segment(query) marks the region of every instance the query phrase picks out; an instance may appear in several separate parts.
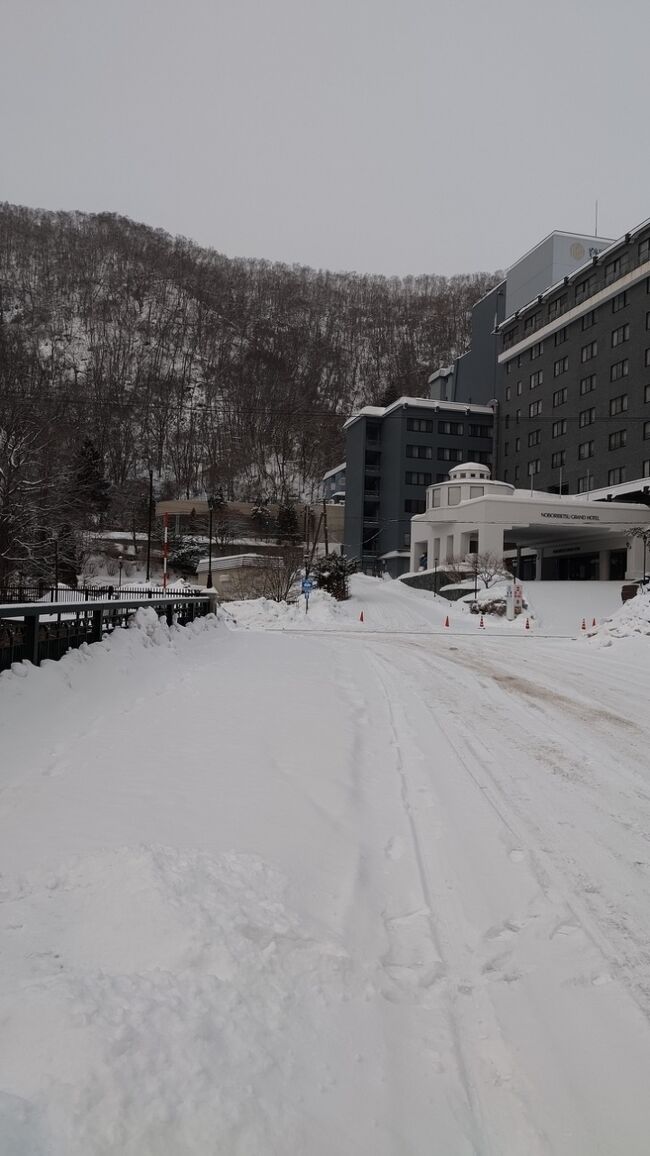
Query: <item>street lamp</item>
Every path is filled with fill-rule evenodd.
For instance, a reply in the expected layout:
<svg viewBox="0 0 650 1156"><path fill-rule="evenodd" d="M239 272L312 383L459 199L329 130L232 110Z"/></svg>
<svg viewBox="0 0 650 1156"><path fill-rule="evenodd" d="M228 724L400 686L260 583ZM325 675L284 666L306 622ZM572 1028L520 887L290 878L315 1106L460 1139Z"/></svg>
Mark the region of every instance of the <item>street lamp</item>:
<svg viewBox="0 0 650 1156"><path fill-rule="evenodd" d="M122 583L123 557L122 559L121 555L118 560L119 579L118 582L118 589L121 589Z"/></svg>
<svg viewBox="0 0 650 1156"><path fill-rule="evenodd" d="M149 468L149 492L148 515L147 549L146 572L146 579L148 583L150 579L151 563L151 546L152 532L153 510L153 469Z"/></svg>

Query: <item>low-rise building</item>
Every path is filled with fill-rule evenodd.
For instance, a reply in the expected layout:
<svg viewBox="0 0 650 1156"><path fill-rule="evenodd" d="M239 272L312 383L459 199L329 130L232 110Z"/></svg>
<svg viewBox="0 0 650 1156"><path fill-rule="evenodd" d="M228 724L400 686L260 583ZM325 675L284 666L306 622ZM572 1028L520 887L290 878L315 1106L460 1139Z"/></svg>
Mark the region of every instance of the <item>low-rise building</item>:
<svg viewBox="0 0 650 1156"><path fill-rule="evenodd" d="M638 579L644 576L644 541L629 537L630 527L650 526L650 508L641 504L554 495L515 488L513 484L492 479L488 468L477 462L465 462L451 469L448 480L428 487L426 498L426 510L412 519L410 569L437 569L452 561L465 560L468 555L491 555L498 560L510 556L514 573L525 579Z"/></svg>

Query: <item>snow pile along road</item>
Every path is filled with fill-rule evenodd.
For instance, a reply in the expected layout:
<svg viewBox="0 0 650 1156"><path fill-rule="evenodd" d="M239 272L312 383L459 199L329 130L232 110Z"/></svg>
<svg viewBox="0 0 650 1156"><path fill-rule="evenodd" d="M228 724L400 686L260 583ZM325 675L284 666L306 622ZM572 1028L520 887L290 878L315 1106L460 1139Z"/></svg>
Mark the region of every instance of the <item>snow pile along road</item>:
<svg viewBox="0 0 650 1156"><path fill-rule="evenodd" d="M614 639L628 638L641 635L650 635L650 589L646 588L623 604L614 614L609 617L600 625L594 628L589 632L590 636L598 639L601 644L607 644Z"/></svg>
<svg viewBox="0 0 650 1156"><path fill-rule="evenodd" d="M23 665L0 680L0 1151L3 1156L235 1156L431 1156L647 1156L650 1127L650 929L648 642L639 635L632 665L627 647L604 649L501 630L437 633L445 603L399 584L358 578L350 602L338 607L321 595L315 604L329 626L277 628L291 608L248 607L250 630L206 618L189 629L168 629L149 607L132 628L37 671ZM361 607L374 629L356 625Z"/></svg>

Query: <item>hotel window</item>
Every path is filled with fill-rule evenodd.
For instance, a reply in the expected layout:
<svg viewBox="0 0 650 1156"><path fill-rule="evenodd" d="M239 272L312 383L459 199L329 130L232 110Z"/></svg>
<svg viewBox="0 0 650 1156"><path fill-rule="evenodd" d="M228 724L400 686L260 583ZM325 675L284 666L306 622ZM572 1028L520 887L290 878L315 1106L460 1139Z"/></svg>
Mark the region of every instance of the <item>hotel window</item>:
<svg viewBox="0 0 650 1156"><path fill-rule="evenodd" d="M582 443L578 445L578 460L584 460L593 456L594 454L594 440Z"/></svg>
<svg viewBox="0 0 650 1156"><path fill-rule="evenodd" d="M469 423L468 426L468 437L476 437L487 438L492 435L492 428L488 425Z"/></svg>
<svg viewBox="0 0 650 1156"><path fill-rule="evenodd" d="M530 360L532 361L536 359L543 354L544 346L543 340L533 345L530 350Z"/></svg>
<svg viewBox="0 0 650 1156"><path fill-rule="evenodd" d="M642 264L650 259L650 238L646 238L640 242L638 248L638 255L639 263Z"/></svg>
<svg viewBox="0 0 650 1156"><path fill-rule="evenodd" d="M567 431L567 420L565 419L553 422L552 429L552 437L555 438L565 435Z"/></svg>
<svg viewBox="0 0 650 1156"><path fill-rule="evenodd" d="M643 463L643 477L650 477L650 459L646 459Z"/></svg>
<svg viewBox="0 0 650 1156"><path fill-rule="evenodd" d="M584 363L596 356L598 351L597 342L595 340L582 347L581 352L581 362Z"/></svg>
<svg viewBox="0 0 650 1156"><path fill-rule="evenodd" d="M615 313L627 306L628 302L628 294L626 290L614 296L612 300L612 312Z"/></svg>
<svg viewBox="0 0 650 1156"><path fill-rule="evenodd" d="M609 409L610 416L615 416L628 410L628 395L620 395L610 400Z"/></svg>
<svg viewBox="0 0 650 1156"><path fill-rule="evenodd" d="M549 319L552 320L558 316L563 310L566 305L568 295L564 294L550 303L549 306Z"/></svg>
<svg viewBox="0 0 650 1156"><path fill-rule="evenodd" d="M597 310L591 310L582 317L581 322L581 328L583 332L587 330L595 325L597 317Z"/></svg>
<svg viewBox="0 0 650 1156"><path fill-rule="evenodd" d="M568 356L565 356L555 361L554 366L554 377L557 377L568 371L569 363Z"/></svg>
<svg viewBox="0 0 650 1156"><path fill-rule="evenodd" d="M432 478L431 473L417 472L407 471L405 474L405 484L422 486L431 484Z"/></svg>
<svg viewBox="0 0 650 1156"><path fill-rule="evenodd" d="M582 493L586 492L590 489L591 475L587 475L582 477L578 478L577 487L577 492Z"/></svg>
<svg viewBox="0 0 650 1156"><path fill-rule="evenodd" d="M423 459L432 459L432 449L430 446L416 445L406 445L406 456L410 458Z"/></svg>
<svg viewBox="0 0 650 1156"><path fill-rule="evenodd" d="M529 448L539 445L541 440L541 432L539 429L532 431L528 434L528 444Z"/></svg>
<svg viewBox="0 0 650 1156"><path fill-rule="evenodd" d="M552 468L559 468L565 465L566 452L565 450L555 451L552 455L551 462Z"/></svg>
<svg viewBox="0 0 650 1156"><path fill-rule="evenodd" d="M647 368L650 364L650 349L646 349L645 352L645 365Z"/></svg>
<svg viewBox="0 0 650 1156"><path fill-rule="evenodd" d="M505 400L510 402L512 394L511 386L507 386L505 392Z"/></svg>
<svg viewBox="0 0 650 1156"><path fill-rule="evenodd" d="M646 403L650 402L650 384L647 384L644 388L644 402Z"/></svg>
<svg viewBox="0 0 650 1156"><path fill-rule="evenodd" d="M625 482L626 478L626 468L622 466L608 470L608 485L616 485Z"/></svg>
<svg viewBox="0 0 650 1156"><path fill-rule="evenodd" d="M461 436L463 433L463 423L452 421L438 421L438 433L440 434Z"/></svg>
<svg viewBox="0 0 650 1156"><path fill-rule="evenodd" d="M516 389L517 396L521 396L523 391L523 383L521 380L517 382Z"/></svg>
<svg viewBox="0 0 650 1156"><path fill-rule="evenodd" d="M463 459L463 450L449 447L438 447L437 458L440 461L444 461L461 462Z"/></svg>
<svg viewBox="0 0 650 1156"><path fill-rule="evenodd" d="M433 421L429 419L411 418L407 418L407 431L412 432L416 432L429 433L433 432Z"/></svg>
<svg viewBox="0 0 650 1156"><path fill-rule="evenodd" d="M577 283L575 289L575 298L576 302L582 301L592 293L595 287L596 282L595 275L591 274L590 276Z"/></svg>
<svg viewBox="0 0 650 1156"><path fill-rule="evenodd" d="M609 438L609 450L617 450L626 447L626 430L621 430L610 433Z"/></svg>
<svg viewBox="0 0 650 1156"><path fill-rule="evenodd" d="M528 467L528 475L529 477L540 473L541 469L541 463L540 459L536 459L529 462Z"/></svg>
<svg viewBox="0 0 650 1156"><path fill-rule="evenodd" d="M596 411L594 406L592 408L581 411L579 415L579 428L583 428L595 422L596 418Z"/></svg>
<svg viewBox="0 0 650 1156"><path fill-rule="evenodd" d="M621 361L610 366L610 381L613 382L628 376L629 368L629 363L628 359L624 359Z"/></svg>
<svg viewBox="0 0 650 1156"><path fill-rule="evenodd" d="M595 389L596 385L596 374L592 374L580 380L580 395L584 396Z"/></svg>
<svg viewBox="0 0 650 1156"><path fill-rule="evenodd" d="M536 417L541 413L542 409L542 401L541 400L530 403L529 408L529 417Z"/></svg>
<svg viewBox="0 0 650 1156"><path fill-rule="evenodd" d="M510 375L512 371L512 362L508 362L507 364L506 362L506 375Z"/></svg>
<svg viewBox="0 0 650 1156"><path fill-rule="evenodd" d="M506 414L504 420L505 430L509 429L510 425L510 415Z"/></svg>
<svg viewBox="0 0 650 1156"><path fill-rule="evenodd" d="M509 456L509 442L507 441L505 442L504 443L504 456Z"/></svg>
<svg viewBox="0 0 650 1156"><path fill-rule="evenodd" d="M556 408L567 402L568 394L568 387L564 387L558 390L553 393L553 398L552 403L554 408Z"/></svg>
<svg viewBox="0 0 650 1156"><path fill-rule="evenodd" d="M516 424L519 424L521 417L521 409L520 411L519 409L515 411L515 420Z"/></svg>
<svg viewBox="0 0 650 1156"><path fill-rule="evenodd" d="M529 384L531 390L542 384L543 384L543 371L536 371L530 375Z"/></svg>
<svg viewBox="0 0 650 1156"><path fill-rule="evenodd" d="M650 440L650 421L645 421L643 427L643 436L644 440Z"/></svg>
<svg viewBox="0 0 650 1156"><path fill-rule="evenodd" d="M537 313L532 315L525 319L524 324L524 333L528 333L538 328L541 321L541 313Z"/></svg>
<svg viewBox="0 0 650 1156"><path fill-rule="evenodd" d="M520 452L521 446L521 439L522 438L518 437L515 440L515 451L516 453Z"/></svg>
<svg viewBox="0 0 650 1156"><path fill-rule="evenodd" d="M629 340L630 328L629 323L626 323L613 330L611 336L611 346L613 348Z"/></svg>
<svg viewBox="0 0 650 1156"><path fill-rule="evenodd" d="M617 258L605 265L605 283L610 284L620 277L622 267L621 262L621 258Z"/></svg>
<svg viewBox="0 0 650 1156"><path fill-rule="evenodd" d="M555 347L557 347L564 343L567 339L567 329L568 328L564 327L557 331L554 336L554 343Z"/></svg>
<svg viewBox="0 0 650 1156"><path fill-rule="evenodd" d="M645 326L646 330L650 329L650 312L646 312L646 317Z"/></svg>

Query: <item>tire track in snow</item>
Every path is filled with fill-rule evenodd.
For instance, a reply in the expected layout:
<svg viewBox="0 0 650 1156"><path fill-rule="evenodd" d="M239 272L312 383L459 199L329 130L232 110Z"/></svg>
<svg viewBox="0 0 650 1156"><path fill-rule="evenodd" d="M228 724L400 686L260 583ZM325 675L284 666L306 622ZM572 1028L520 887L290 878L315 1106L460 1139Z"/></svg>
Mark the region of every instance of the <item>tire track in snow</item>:
<svg viewBox="0 0 650 1156"><path fill-rule="evenodd" d="M443 964L446 975L460 977L469 971L467 953L456 940L454 914L448 909L442 912L439 898L433 894L425 861L422 839L416 819L416 809L411 799L411 791L402 751L404 732L398 728L391 693L390 671L387 678L386 663L375 654L371 654L370 659L385 701L389 723L392 732L402 807L409 826L431 941ZM500 1151L499 1145L495 1148L483 1105L475 1059L476 1041L468 1042L461 1025L463 1017L458 1015L458 998L468 994L469 985L459 982L458 992L454 997L448 982L445 991L451 1035L453 1040L457 1068L469 1109L472 1143L476 1156L487 1156ZM541 1132L533 1127L517 1104L516 1112L518 1119L512 1130L526 1139L528 1156L550 1151ZM485 1006L482 1010L482 1023L488 1018L489 1009Z"/></svg>

